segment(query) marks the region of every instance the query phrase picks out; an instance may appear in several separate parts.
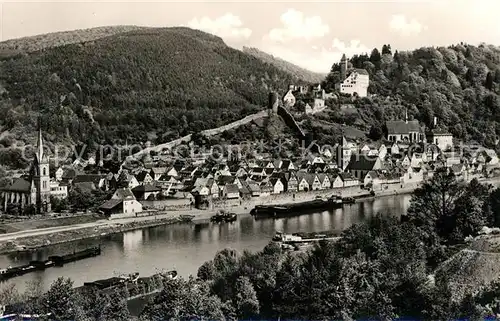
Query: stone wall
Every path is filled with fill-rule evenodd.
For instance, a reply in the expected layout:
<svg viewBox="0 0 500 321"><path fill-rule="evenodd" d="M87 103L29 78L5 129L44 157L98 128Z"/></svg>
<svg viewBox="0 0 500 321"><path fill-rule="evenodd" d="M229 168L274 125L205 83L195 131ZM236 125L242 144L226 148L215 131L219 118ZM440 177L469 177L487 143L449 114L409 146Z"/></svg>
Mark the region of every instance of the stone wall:
<svg viewBox="0 0 500 321"><path fill-rule="evenodd" d="M191 207L191 200L186 198L187 199L171 199L163 200L147 201L143 201L141 202L143 206L143 207L152 209L163 210L175 210L190 209Z"/></svg>

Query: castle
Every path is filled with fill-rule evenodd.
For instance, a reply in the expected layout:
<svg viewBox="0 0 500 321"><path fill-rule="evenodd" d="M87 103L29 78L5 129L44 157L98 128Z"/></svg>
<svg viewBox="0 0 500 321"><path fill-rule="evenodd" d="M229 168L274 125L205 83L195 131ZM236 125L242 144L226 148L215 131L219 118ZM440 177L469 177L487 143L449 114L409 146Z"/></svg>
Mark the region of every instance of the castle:
<svg viewBox="0 0 500 321"><path fill-rule="evenodd" d="M340 62L340 72L341 82L338 87L338 90L342 93L353 95L356 93L359 97L368 97L369 76L368 72L364 69L349 68L348 64L348 60L344 53Z"/></svg>
<svg viewBox="0 0 500 321"><path fill-rule="evenodd" d="M0 200L2 200L3 210L6 212L10 206L16 206L21 210L30 205L34 205L36 213L45 213L51 211L51 207L50 198L51 192L49 170L49 160L43 149L42 133L41 128L39 128L36 152L29 171L28 175L16 179L9 185L0 191Z"/></svg>

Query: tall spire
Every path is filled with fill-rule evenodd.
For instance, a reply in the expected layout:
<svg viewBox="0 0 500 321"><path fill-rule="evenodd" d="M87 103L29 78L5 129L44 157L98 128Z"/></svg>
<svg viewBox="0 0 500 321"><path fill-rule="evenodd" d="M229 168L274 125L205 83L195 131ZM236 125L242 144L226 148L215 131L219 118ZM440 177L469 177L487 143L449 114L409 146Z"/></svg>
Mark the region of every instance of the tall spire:
<svg viewBox="0 0 500 321"><path fill-rule="evenodd" d="M41 117L39 117L38 122L38 130L37 149L37 155L38 161L42 161L43 157L43 143L42 136L41 121Z"/></svg>

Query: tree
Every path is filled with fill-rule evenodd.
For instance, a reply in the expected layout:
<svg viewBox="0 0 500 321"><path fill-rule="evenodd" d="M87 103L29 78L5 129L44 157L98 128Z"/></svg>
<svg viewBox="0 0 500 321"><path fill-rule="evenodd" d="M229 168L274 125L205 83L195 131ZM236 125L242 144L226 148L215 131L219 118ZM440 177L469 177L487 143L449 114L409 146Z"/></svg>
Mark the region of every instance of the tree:
<svg viewBox="0 0 500 321"><path fill-rule="evenodd" d="M381 126L377 125L372 125L370 129L368 137L371 139L376 141L382 138L384 134L382 129Z"/></svg>
<svg viewBox="0 0 500 321"><path fill-rule="evenodd" d="M109 303L104 306L100 320L108 320L125 321L130 320L130 314L127 305L127 301L119 291L115 290L109 295L106 299Z"/></svg>
<svg viewBox="0 0 500 321"><path fill-rule="evenodd" d="M374 48L371 53L369 58L370 62L374 64L377 69L381 68L380 67L381 57L381 55L377 48Z"/></svg>
<svg viewBox="0 0 500 321"><path fill-rule="evenodd" d="M387 55L392 55L391 46L390 44L385 45L385 43L382 48L382 55L389 54Z"/></svg>
<svg viewBox="0 0 500 321"><path fill-rule="evenodd" d="M236 297L234 301L237 313L239 320L247 320L259 316L259 302L257 298L257 295L253 286L249 279L246 277L240 277L236 282L236 286L235 290L236 294Z"/></svg>
<svg viewBox="0 0 500 321"><path fill-rule="evenodd" d="M75 320L76 317L81 314L81 308L79 305L80 299L73 288L73 283L70 279L66 279L60 276L56 281L53 282L48 292L43 295L42 306L42 311L48 315L50 312L51 317L57 320Z"/></svg>
<svg viewBox="0 0 500 321"><path fill-rule="evenodd" d="M492 72L491 71L487 73L485 82L484 86L489 90L492 90L493 88L493 84L494 80Z"/></svg>

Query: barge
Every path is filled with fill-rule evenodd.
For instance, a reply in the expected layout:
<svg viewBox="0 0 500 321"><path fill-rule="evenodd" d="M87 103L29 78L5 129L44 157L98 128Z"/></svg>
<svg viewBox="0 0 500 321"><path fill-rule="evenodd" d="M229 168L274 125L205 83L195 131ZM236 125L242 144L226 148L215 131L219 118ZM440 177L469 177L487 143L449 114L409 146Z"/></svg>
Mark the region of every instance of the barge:
<svg viewBox="0 0 500 321"><path fill-rule="evenodd" d="M339 239L340 237L338 233L329 231L331 232L323 232L301 233L296 233L288 234L281 232L276 232L276 235L272 239L272 241L288 245L295 245L299 244L316 242L324 240L334 241Z"/></svg>
<svg viewBox="0 0 500 321"><path fill-rule="evenodd" d="M31 261L25 265L14 267L9 267L4 269L0 269L0 281L7 280L14 277L23 275L31 272L44 270L51 267L56 266L61 266L67 263L72 262L86 258L96 256L101 254L100 246L91 248L65 255L61 256L50 256L47 260L41 261Z"/></svg>
<svg viewBox="0 0 500 321"><path fill-rule="evenodd" d="M319 210L329 210L339 208L341 208L343 203L342 198L333 196L327 199L322 198L309 201L293 203L284 204L280 205L257 205L250 213L251 215L256 216L281 217L304 214L318 211Z"/></svg>

